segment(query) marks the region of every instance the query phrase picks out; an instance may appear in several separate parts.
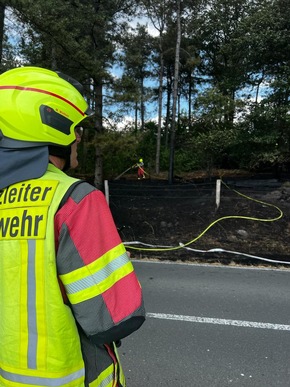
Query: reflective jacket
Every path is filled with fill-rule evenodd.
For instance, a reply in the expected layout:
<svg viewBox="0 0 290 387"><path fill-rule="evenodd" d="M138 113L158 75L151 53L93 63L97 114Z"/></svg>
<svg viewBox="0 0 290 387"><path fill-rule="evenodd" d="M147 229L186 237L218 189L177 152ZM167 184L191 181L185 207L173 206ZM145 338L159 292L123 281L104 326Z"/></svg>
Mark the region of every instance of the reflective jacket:
<svg viewBox="0 0 290 387"><path fill-rule="evenodd" d="M0 191L0 356L0 386L32 386L102 387L125 386L125 381L114 342L133 332L143 323L145 315L141 289L132 265L121 242L106 202L102 193L86 183L76 185L76 179L69 177L50 164L43 178L17 183ZM64 202L63 199L71 187L75 187Z"/></svg>

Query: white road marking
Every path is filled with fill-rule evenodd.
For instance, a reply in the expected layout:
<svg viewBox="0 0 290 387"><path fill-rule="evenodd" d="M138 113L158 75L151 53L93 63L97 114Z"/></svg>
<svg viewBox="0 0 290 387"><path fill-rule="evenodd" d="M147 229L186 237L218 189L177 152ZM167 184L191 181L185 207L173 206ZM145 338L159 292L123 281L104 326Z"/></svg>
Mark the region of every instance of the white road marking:
<svg viewBox="0 0 290 387"><path fill-rule="evenodd" d="M224 319L201 317L181 315L168 314L156 313L146 313L147 318L152 318L166 320L187 321L185 322L201 323L221 325L228 325L241 327L254 328L258 328L275 330L290 331L290 325L279 324L267 323L256 322L237 320Z"/></svg>

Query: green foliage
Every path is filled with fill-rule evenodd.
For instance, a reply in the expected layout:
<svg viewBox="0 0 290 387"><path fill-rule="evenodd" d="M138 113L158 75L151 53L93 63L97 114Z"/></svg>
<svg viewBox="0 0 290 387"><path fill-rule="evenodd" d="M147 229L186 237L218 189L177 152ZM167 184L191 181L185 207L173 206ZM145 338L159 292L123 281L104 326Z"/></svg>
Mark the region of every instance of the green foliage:
<svg viewBox="0 0 290 387"><path fill-rule="evenodd" d="M138 154L138 147L140 139L135 133L126 132L126 133L109 131L103 134L97 134L96 141L102 152L103 158L103 166L104 178L107 179L115 178L116 177L127 169L136 164L141 156L145 157L145 156Z"/></svg>
<svg viewBox="0 0 290 387"><path fill-rule="evenodd" d="M191 150L187 149L188 150L180 149L176 150L175 155L175 167L176 173L189 172L191 172L195 170L200 169L200 164L197 153L193 151L195 150L193 146Z"/></svg>
<svg viewBox="0 0 290 387"><path fill-rule="evenodd" d="M164 68L162 76L164 97L162 119L165 123L161 130L160 170L168 170L169 161L170 123L172 119L172 86L174 82L174 64L176 41L176 2L170 2L145 0L137 3L131 0L87 0L9 0L5 2L7 20L2 36L1 71L23 64L28 64L62 70L84 83L88 100L97 113L91 126L98 127L99 132L87 136L80 148L81 173L94 173L95 146L101 146L105 178L113 178L137 162L139 157L144 158L146 168L155 169L157 127L154 122L146 122L147 103L154 101L153 93L147 82L153 80L156 86L159 82L160 59L162 55L164 62ZM179 60L180 68L178 97L188 104L176 119L175 164L176 171L189 171L200 168L210 169L221 166L260 169L288 163L290 150L290 8L286 0L200 0L195 2L184 0L182 4L182 34ZM129 18L138 16L142 2L151 20L157 25L160 36L152 38L145 27L138 25L134 30L128 27ZM129 125L122 131L116 130L124 116L133 112L134 123ZM115 79L110 73L110 69L117 62L122 64L123 76ZM114 131L105 131L106 118ZM110 111L110 103L117 107L117 113Z"/></svg>
<svg viewBox="0 0 290 387"><path fill-rule="evenodd" d="M236 160L240 167L255 170L259 170L268 169L274 167L286 165L290 160L290 119L287 108L284 104L277 106L277 100L273 94L259 104L254 105L250 113L243 122L238 125L238 135L236 140L236 144L232 145L231 150L232 158Z"/></svg>
<svg viewBox="0 0 290 387"><path fill-rule="evenodd" d="M241 131L237 139L237 142L229 147L229 151L232 159L241 169L246 169L256 171L268 170L274 167L281 165L290 161L289 152L283 152L279 146L275 141L275 138L266 135L257 137L248 131Z"/></svg>

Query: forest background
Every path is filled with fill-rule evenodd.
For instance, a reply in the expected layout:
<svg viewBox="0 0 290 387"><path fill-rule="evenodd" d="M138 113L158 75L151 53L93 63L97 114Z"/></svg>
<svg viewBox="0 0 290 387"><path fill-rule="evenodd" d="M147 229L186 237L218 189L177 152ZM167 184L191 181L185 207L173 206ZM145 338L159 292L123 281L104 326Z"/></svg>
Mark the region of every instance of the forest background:
<svg viewBox="0 0 290 387"><path fill-rule="evenodd" d="M12 68L24 65L40 66L67 73L84 84L86 99L96 114L82 124L86 130L80 149L81 168L76 172L85 176L93 176L96 187L102 187L104 179L112 179L135 164L139 158L144 158L146 172L158 177L165 174L171 184L176 174L202 170L210 176L215 168L261 171L289 172L290 158L290 100L290 9L288 0L121 0L0 0L0 73Z"/></svg>

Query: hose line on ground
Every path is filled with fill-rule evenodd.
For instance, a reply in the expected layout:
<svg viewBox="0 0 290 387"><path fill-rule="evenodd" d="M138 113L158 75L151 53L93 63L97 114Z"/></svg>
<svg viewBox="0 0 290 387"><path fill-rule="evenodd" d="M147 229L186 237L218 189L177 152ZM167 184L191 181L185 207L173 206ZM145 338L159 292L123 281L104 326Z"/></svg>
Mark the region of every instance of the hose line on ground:
<svg viewBox="0 0 290 387"><path fill-rule="evenodd" d="M290 263L277 261L268 260L268 259L247 254L221 249L199 250L194 249L187 247L194 243L198 240L210 229L216 224L224 220L233 219L239 219L262 222L272 222L277 221L283 217L283 213L281 209L273 204L269 203L256 199L250 197L241 193L236 190L230 188L227 184L222 181L222 184L228 189L234 192L245 199L253 201L265 206L272 207L278 211L278 215L274 218L261 218L238 215L232 215L226 216L219 218L214 221L208 226L195 238L185 243L180 242L178 246L168 246L154 245L143 243L138 241L130 242L124 242L124 244L128 249L142 251L153 251L155 252L172 251L183 249L185 249L196 252L208 253L219 252L223 252L247 256L253 258L259 259L272 262L276 262L290 264ZM142 247L134 246L132 245L141 245L147 247Z"/></svg>

